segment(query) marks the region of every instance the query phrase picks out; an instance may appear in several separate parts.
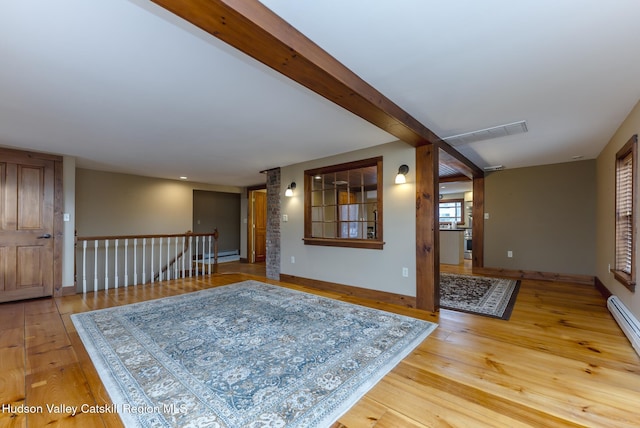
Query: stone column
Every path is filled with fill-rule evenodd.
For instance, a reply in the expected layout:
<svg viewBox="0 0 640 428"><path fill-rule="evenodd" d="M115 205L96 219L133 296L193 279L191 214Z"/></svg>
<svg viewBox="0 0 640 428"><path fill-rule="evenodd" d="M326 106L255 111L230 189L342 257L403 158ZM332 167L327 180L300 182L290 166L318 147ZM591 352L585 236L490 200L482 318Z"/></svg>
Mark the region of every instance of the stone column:
<svg viewBox="0 0 640 428"><path fill-rule="evenodd" d="M280 207L281 173L280 168L276 168L267 171L266 189L267 191L267 220L266 243L266 277L275 280L280 280L281 247L280 241L281 237L280 228Z"/></svg>

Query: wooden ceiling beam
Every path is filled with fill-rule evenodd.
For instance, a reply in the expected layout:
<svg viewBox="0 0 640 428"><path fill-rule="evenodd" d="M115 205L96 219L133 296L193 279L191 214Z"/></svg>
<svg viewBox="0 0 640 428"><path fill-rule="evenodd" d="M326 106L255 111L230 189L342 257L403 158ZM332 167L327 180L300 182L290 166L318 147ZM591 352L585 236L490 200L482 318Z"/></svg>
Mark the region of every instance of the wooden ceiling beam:
<svg viewBox="0 0 640 428"><path fill-rule="evenodd" d="M151 0L157 4L260 62L268 66L403 141L416 147L427 144L436 144L464 165L466 170L474 170L474 174L483 174L481 170L405 111L257 0Z"/></svg>
<svg viewBox="0 0 640 428"><path fill-rule="evenodd" d="M460 174L460 175L442 177L439 177L439 182L441 183L462 182L468 181L472 181L472 179L464 175Z"/></svg>

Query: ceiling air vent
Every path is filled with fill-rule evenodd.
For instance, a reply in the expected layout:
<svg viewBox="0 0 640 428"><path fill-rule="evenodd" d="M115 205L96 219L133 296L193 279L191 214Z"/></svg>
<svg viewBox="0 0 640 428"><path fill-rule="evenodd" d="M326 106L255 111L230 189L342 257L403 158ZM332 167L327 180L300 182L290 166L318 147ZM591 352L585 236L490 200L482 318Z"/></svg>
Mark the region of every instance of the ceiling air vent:
<svg viewBox="0 0 640 428"><path fill-rule="evenodd" d="M528 132L526 121L520 121L512 123L493 127L447 137L442 139L452 146L456 146L473 143L479 141L497 138L516 134Z"/></svg>

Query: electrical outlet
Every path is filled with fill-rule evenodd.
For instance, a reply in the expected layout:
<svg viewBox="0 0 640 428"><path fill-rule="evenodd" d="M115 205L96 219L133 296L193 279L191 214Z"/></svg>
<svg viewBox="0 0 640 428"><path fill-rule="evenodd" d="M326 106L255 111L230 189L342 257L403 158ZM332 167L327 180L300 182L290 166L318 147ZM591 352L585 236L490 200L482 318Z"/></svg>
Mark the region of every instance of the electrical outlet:
<svg viewBox="0 0 640 428"><path fill-rule="evenodd" d="M295 256L291 256L291 264L295 264Z"/></svg>
<svg viewBox="0 0 640 428"><path fill-rule="evenodd" d="M508 252L507 250L507 256L508 258L512 258L513 256L513 251L509 250Z"/></svg>
<svg viewBox="0 0 640 428"><path fill-rule="evenodd" d="M409 272L407 267L403 267L402 270L402 275L403 277L407 277L409 276Z"/></svg>

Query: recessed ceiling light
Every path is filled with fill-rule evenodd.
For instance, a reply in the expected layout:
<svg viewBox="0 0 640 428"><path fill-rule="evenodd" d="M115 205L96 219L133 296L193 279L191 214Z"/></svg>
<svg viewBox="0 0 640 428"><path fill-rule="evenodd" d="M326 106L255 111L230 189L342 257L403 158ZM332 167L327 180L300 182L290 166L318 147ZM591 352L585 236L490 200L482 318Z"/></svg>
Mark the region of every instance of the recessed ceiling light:
<svg viewBox="0 0 640 428"><path fill-rule="evenodd" d="M188 177L184 176L183 176L178 177L182 180L187 180Z"/></svg>
<svg viewBox="0 0 640 428"><path fill-rule="evenodd" d="M573 158L571 159L576 160L581 159L585 156L580 155L576 155L571 157Z"/></svg>

